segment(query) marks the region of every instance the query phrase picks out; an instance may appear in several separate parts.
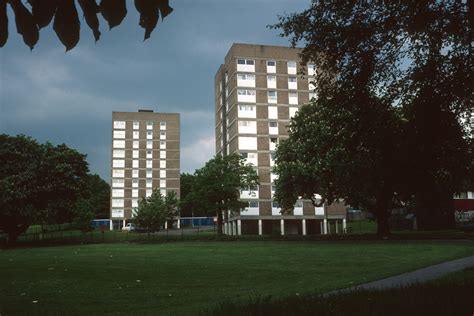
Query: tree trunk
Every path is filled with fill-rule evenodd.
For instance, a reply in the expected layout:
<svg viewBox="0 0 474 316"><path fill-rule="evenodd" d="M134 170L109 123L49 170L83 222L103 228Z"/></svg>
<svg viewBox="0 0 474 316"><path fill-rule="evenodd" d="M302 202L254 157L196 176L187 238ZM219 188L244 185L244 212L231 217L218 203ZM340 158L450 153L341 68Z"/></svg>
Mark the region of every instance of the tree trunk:
<svg viewBox="0 0 474 316"><path fill-rule="evenodd" d="M222 227L223 221L222 212L223 211L219 210L217 212L217 233L219 236L223 235L223 231Z"/></svg>
<svg viewBox="0 0 474 316"><path fill-rule="evenodd" d="M433 191L419 193L416 197L417 228L420 230L431 230L450 229L455 227L452 192L440 192L437 190L431 190Z"/></svg>
<svg viewBox="0 0 474 316"><path fill-rule="evenodd" d="M18 231L9 231L8 234L7 246L11 246L16 244L18 237L21 233Z"/></svg>
<svg viewBox="0 0 474 316"><path fill-rule="evenodd" d="M382 237L390 235L390 227L389 222L390 212L390 208L392 196L389 190L385 190L381 189L376 199L374 216L375 215L377 222L377 235Z"/></svg>
<svg viewBox="0 0 474 316"><path fill-rule="evenodd" d="M389 219L389 215L387 210L379 210L379 211L376 216L377 222L377 235L382 237L390 235L390 227L388 219Z"/></svg>

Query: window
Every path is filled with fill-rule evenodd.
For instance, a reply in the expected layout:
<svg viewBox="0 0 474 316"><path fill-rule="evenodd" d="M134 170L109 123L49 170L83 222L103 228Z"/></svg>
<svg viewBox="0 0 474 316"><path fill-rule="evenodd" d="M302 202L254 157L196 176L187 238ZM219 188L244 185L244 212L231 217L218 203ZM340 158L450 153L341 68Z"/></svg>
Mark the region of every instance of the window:
<svg viewBox="0 0 474 316"><path fill-rule="evenodd" d="M253 80L254 82L255 78L255 75L251 74L238 74L237 77L238 80Z"/></svg>
<svg viewBox="0 0 474 316"><path fill-rule="evenodd" d="M237 89L238 95L242 95L253 96L255 95L255 90L242 89L238 89L238 91Z"/></svg>
<svg viewBox="0 0 474 316"><path fill-rule="evenodd" d="M270 76L267 76L267 88L270 88L275 89L276 87L276 76L272 75L268 75Z"/></svg>
<svg viewBox="0 0 474 316"><path fill-rule="evenodd" d="M254 65L254 60L246 59L238 59L237 62L238 65Z"/></svg>
<svg viewBox="0 0 474 316"><path fill-rule="evenodd" d="M238 123L238 132L241 133L245 133L256 134L257 131L256 126L256 121L249 121L239 120Z"/></svg>
<svg viewBox="0 0 474 316"><path fill-rule="evenodd" d="M133 160L132 163L132 167L135 168L139 168L139 161L137 160Z"/></svg>
<svg viewBox="0 0 474 316"><path fill-rule="evenodd" d="M149 159L153 158L153 151L151 150L147 150L146 153L146 158Z"/></svg>
<svg viewBox="0 0 474 316"><path fill-rule="evenodd" d="M153 164L153 161L151 160L147 160L146 163L146 168L152 168Z"/></svg>
<svg viewBox="0 0 474 316"><path fill-rule="evenodd" d="M152 130L153 128L153 122L147 122L147 130Z"/></svg>
<svg viewBox="0 0 474 316"><path fill-rule="evenodd" d="M112 207L124 207L124 200L122 199L112 199Z"/></svg>
<svg viewBox="0 0 474 316"><path fill-rule="evenodd" d="M311 100L316 99L316 93L311 93L310 91L309 96L309 100Z"/></svg>
<svg viewBox="0 0 474 316"><path fill-rule="evenodd" d="M276 62L274 60L270 60L266 62L267 66L267 73L276 73Z"/></svg>
<svg viewBox="0 0 474 316"><path fill-rule="evenodd" d="M298 104L298 96L297 92L289 92L289 104Z"/></svg>
<svg viewBox="0 0 474 316"><path fill-rule="evenodd" d="M160 159L166 159L166 151L160 151Z"/></svg>
<svg viewBox="0 0 474 316"><path fill-rule="evenodd" d="M239 105L238 108L238 117L241 118L256 118L256 109L254 105Z"/></svg>
<svg viewBox="0 0 474 316"><path fill-rule="evenodd" d="M272 207L275 208L279 208L280 207L277 201L273 201L272 203Z"/></svg>
<svg viewBox="0 0 474 316"><path fill-rule="evenodd" d="M138 200L136 199L132 199L132 207L136 207L134 208L138 207Z"/></svg>
<svg viewBox="0 0 474 316"><path fill-rule="evenodd" d="M147 169L146 172L146 177L148 178L152 178L153 177L153 173L151 169Z"/></svg>
<svg viewBox="0 0 474 316"><path fill-rule="evenodd" d="M133 127L134 131L135 129L139 129L140 124L139 123L139 122L134 121L133 123Z"/></svg>
<svg viewBox="0 0 474 316"><path fill-rule="evenodd" d="M269 127L278 127L278 122L274 121L270 121L269 123Z"/></svg>
<svg viewBox="0 0 474 316"><path fill-rule="evenodd" d="M113 124L114 129L125 129L126 127L126 122L124 121L114 121Z"/></svg>
<svg viewBox="0 0 474 316"><path fill-rule="evenodd" d="M254 72L255 70L255 64L254 60L248 59L237 59L237 71L248 72Z"/></svg>
<svg viewBox="0 0 474 316"><path fill-rule="evenodd" d="M298 108L296 107L289 107L289 117L290 119L293 118L298 110Z"/></svg>
<svg viewBox="0 0 474 316"><path fill-rule="evenodd" d="M295 90L297 89L297 77L295 76L289 76L288 79L288 89Z"/></svg>
<svg viewBox="0 0 474 316"><path fill-rule="evenodd" d="M255 137L245 137L239 136L238 139L238 148L242 150L257 150L257 138Z"/></svg>
<svg viewBox="0 0 474 316"><path fill-rule="evenodd" d="M274 61L267 61L267 66L271 66L272 67L276 66L276 62Z"/></svg>
<svg viewBox="0 0 474 316"><path fill-rule="evenodd" d="M112 179L112 187L124 187L124 180L122 179Z"/></svg>
<svg viewBox="0 0 474 316"><path fill-rule="evenodd" d="M133 150L132 153L132 158L139 158L139 151L137 150Z"/></svg>
<svg viewBox="0 0 474 316"><path fill-rule="evenodd" d="M252 208L258 208L259 206L259 202L257 201L249 201L249 207Z"/></svg>
<svg viewBox="0 0 474 316"><path fill-rule="evenodd" d="M160 168L166 168L166 160L161 160L160 163Z"/></svg>
<svg viewBox="0 0 474 316"><path fill-rule="evenodd" d="M152 190L151 189L147 189L146 192L146 197L150 197L152 194Z"/></svg>
<svg viewBox="0 0 474 316"><path fill-rule="evenodd" d="M296 74L296 62L294 61L289 61L287 62L288 74Z"/></svg>
<svg viewBox="0 0 474 316"><path fill-rule="evenodd" d="M164 131L160 132L160 138L161 140L165 140L166 138L166 132L162 132Z"/></svg>
<svg viewBox="0 0 474 316"><path fill-rule="evenodd" d="M147 137L145 138L149 139L153 139L153 132L149 131L147 133Z"/></svg>
<svg viewBox="0 0 474 316"><path fill-rule="evenodd" d="M251 74L237 74L237 86L246 87L255 87L255 75Z"/></svg>
<svg viewBox="0 0 474 316"><path fill-rule="evenodd" d="M116 168L124 168L125 166L125 160L121 159L121 160L114 159L113 162L113 167Z"/></svg>
<svg viewBox="0 0 474 316"><path fill-rule="evenodd" d="M270 90L267 92L268 96L268 103L277 103L277 91L273 90Z"/></svg>
<svg viewBox="0 0 474 316"><path fill-rule="evenodd" d="M296 208L302 208L303 206L303 201L301 200L297 200L294 206Z"/></svg>
<svg viewBox="0 0 474 316"><path fill-rule="evenodd" d="M125 150L113 150L113 157L116 158L124 158L125 156Z"/></svg>
<svg viewBox="0 0 474 316"><path fill-rule="evenodd" d="M147 179L146 182L146 186L147 188L151 188L152 186L152 179Z"/></svg>
<svg viewBox="0 0 474 316"><path fill-rule="evenodd" d="M153 142L151 141L147 141L146 144L146 148L148 149L152 149L153 147Z"/></svg>
<svg viewBox="0 0 474 316"><path fill-rule="evenodd" d="M124 216L124 210L122 209L112 209L112 218L123 218Z"/></svg>
<svg viewBox="0 0 474 316"><path fill-rule="evenodd" d="M160 149L166 149L166 141L160 141Z"/></svg>
<svg viewBox="0 0 474 316"><path fill-rule="evenodd" d="M132 170L132 177L134 178L138 178L139 176L139 170Z"/></svg>
<svg viewBox="0 0 474 316"><path fill-rule="evenodd" d="M125 139L125 131L119 131L115 130L114 132L113 130L113 138L120 139Z"/></svg>
<svg viewBox="0 0 474 316"><path fill-rule="evenodd" d="M132 197L138 197L138 194L139 190L137 189L132 189Z"/></svg>
<svg viewBox="0 0 474 316"><path fill-rule="evenodd" d="M132 179L132 187L137 188L139 185L139 180L137 179Z"/></svg>
<svg viewBox="0 0 474 316"><path fill-rule="evenodd" d="M270 138L270 145L269 143L270 147L269 145L270 148L268 148L272 151L276 150L276 147L278 143L278 138L274 137Z"/></svg>
<svg viewBox="0 0 474 316"><path fill-rule="evenodd" d="M160 189L160 193L162 196L166 196L167 194L166 189L162 189L164 188Z"/></svg>
<svg viewBox="0 0 474 316"><path fill-rule="evenodd" d="M269 134L276 135L278 134L278 122L276 121L270 121L269 124Z"/></svg>
<svg viewBox="0 0 474 316"><path fill-rule="evenodd" d="M268 118L271 119L278 119L278 108L275 106L269 106L268 109Z"/></svg>
<svg viewBox="0 0 474 316"><path fill-rule="evenodd" d="M160 178L166 178L166 170L160 170Z"/></svg>
<svg viewBox="0 0 474 316"><path fill-rule="evenodd" d="M272 196L276 191L276 186L274 185L271 186L271 190Z"/></svg>
<svg viewBox="0 0 474 316"><path fill-rule="evenodd" d="M133 139L139 139L139 131L133 131Z"/></svg>
<svg viewBox="0 0 474 316"><path fill-rule="evenodd" d="M308 64L307 65L308 69L307 73L308 71L308 76L314 76L315 74L315 64L310 64L312 63Z"/></svg>
<svg viewBox="0 0 474 316"><path fill-rule="evenodd" d="M112 189L112 197L124 197L124 190L122 189Z"/></svg>
<svg viewBox="0 0 474 316"><path fill-rule="evenodd" d="M166 122L160 122L160 130L166 130Z"/></svg>
<svg viewBox="0 0 474 316"><path fill-rule="evenodd" d="M123 178L124 176L124 170L120 170L114 169L112 171L112 177L117 178Z"/></svg>
<svg viewBox="0 0 474 316"><path fill-rule="evenodd" d="M166 186L166 180L162 179L160 179L160 188L165 188Z"/></svg>
<svg viewBox="0 0 474 316"><path fill-rule="evenodd" d="M133 141L133 147L134 149L138 149L139 147L139 141Z"/></svg>
<svg viewBox="0 0 474 316"><path fill-rule="evenodd" d="M114 140L113 143L113 148L125 148L125 141L123 140Z"/></svg>

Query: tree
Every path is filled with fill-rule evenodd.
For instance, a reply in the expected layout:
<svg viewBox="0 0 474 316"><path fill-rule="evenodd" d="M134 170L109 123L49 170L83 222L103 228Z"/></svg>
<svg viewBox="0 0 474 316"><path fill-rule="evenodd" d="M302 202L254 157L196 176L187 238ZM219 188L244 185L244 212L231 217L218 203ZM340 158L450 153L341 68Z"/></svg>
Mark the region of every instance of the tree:
<svg viewBox="0 0 474 316"><path fill-rule="evenodd" d="M227 156L217 155L206 163L204 167L195 171L196 180L193 194L201 200L201 204L209 216L217 216L218 230L218 234L222 235L222 228L223 212L228 211L239 212L244 208L248 206L248 203L240 200L240 190L258 185L258 175L253 167L245 164L245 160L235 153Z"/></svg>
<svg viewBox="0 0 474 316"><path fill-rule="evenodd" d="M63 144L54 147L51 143L41 144L29 137L23 135L11 136L1 133L0 138L0 229L8 234L9 243L14 243L19 235L25 231L33 223L60 223L69 222L73 219L72 208L84 192L84 180L88 171L87 163L83 155Z"/></svg>
<svg viewBox="0 0 474 316"><path fill-rule="evenodd" d="M94 218L109 218L110 214L110 185L96 174L87 174L85 181L86 191L84 195L91 207L94 214Z"/></svg>
<svg viewBox="0 0 474 316"><path fill-rule="evenodd" d="M74 209L74 215L73 224L76 228L80 229L83 234L87 232L92 230L92 222L95 216L95 214L93 210L93 206L91 204L89 200L81 199L76 202Z"/></svg>
<svg viewBox="0 0 474 316"><path fill-rule="evenodd" d="M180 213L182 217L199 216L205 216L207 215L205 207L202 204L202 200L199 196L195 194L196 176L195 174L182 173L180 177Z"/></svg>
<svg viewBox="0 0 474 316"><path fill-rule="evenodd" d="M449 207L446 202L451 200L454 192L460 189L468 173L469 163L466 122L462 118L471 116L473 112L471 35L472 27L470 20L470 2L431 1L365 2L333 2L313 1L309 9L304 12L280 17L280 22L272 27L282 30L282 35L290 37L292 45L304 43L302 55L303 62L314 62L317 71L316 92L323 105L338 107L337 103L325 102L336 97L341 89L346 91L360 89L382 100L381 104L401 109L402 118L407 122L403 137L403 145L409 157L405 181L407 193L417 201L418 227L424 229L441 228L453 223L453 216L447 216ZM362 104L367 94L348 94L351 104ZM353 111L350 120L363 119L364 112Z"/></svg>
<svg viewBox="0 0 474 316"><path fill-rule="evenodd" d="M80 23L75 0L28 0L31 10L27 9L21 0L0 0L0 47L4 46L8 39L8 27L7 2L14 12L17 31L23 38L24 43L32 50L39 39L39 30L49 25L54 18L53 28L58 37L65 47L67 51L75 47L80 37ZM127 13L126 0L101 0L99 5L96 0L77 0L87 24L92 30L96 41L100 40L99 12L107 22L110 29L121 24ZM174 10L169 6L169 0L134 0L135 9L140 13L140 26L145 29L144 40L148 39L156 26L161 13L162 20Z"/></svg>
<svg viewBox="0 0 474 316"><path fill-rule="evenodd" d="M135 215L132 220L140 228L147 230L148 234L155 231L159 231L167 220L172 220L178 215L178 201L175 192L169 192L165 198L160 192L159 189L154 189L151 196L147 197L143 197L139 204Z"/></svg>

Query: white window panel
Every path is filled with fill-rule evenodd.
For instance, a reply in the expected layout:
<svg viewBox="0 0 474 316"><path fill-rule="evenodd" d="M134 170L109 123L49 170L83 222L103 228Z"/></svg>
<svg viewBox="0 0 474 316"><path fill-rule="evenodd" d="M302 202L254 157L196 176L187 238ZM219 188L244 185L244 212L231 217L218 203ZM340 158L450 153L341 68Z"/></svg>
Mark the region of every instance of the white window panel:
<svg viewBox="0 0 474 316"><path fill-rule="evenodd" d="M320 206L322 207L315 207L315 215L324 215L325 211L324 213L324 206Z"/></svg>
<svg viewBox="0 0 474 316"><path fill-rule="evenodd" d="M133 139L139 139L139 131L133 131L132 136L133 134Z"/></svg>
<svg viewBox="0 0 474 316"><path fill-rule="evenodd" d="M256 134L257 132L256 121L245 121L239 120L238 123L238 133L247 134Z"/></svg>
<svg viewBox="0 0 474 316"><path fill-rule="evenodd" d="M147 188L151 188L152 186L152 179L147 179L146 182L146 186Z"/></svg>
<svg viewBox="0 0 474 316"><path fill-rule="evenodd" d="M153 141L147 141L146 144L146 148L148 149L152 149L153 147Z"/></svg>
<svg viewBox="0 0 474 316"><path fill-rule="evenodd" d="M267 76L267 88L272 89L276 89L276 76L272 75L268 75L270 76Z"/></svg>
<svg viewBox="0 0 474 316"><path fill-rule="evenodd" d="M139 147L139 141L133 141L133 147L134 149L138 149Z"/></svg>
<svg viewBox="0 0 474 316"><path fill-rule="evenodd" d="M272 168L275 164L275 154L276 153L272 152L270 154L270 165Z"/></svg>
<svg viewBox="0 0 474 316"><path fill-rule="evenodd" d="M146 163L146 168L152 168L153 166L153 161L151 160L147 160Z"/></svg>
<svg viewBox="0 0 474 316"><path fill-rule="evenodd" d="M116 158L125 158L125 150L113 150L113 157Z"/></svg>
<svg viewBox="0 0 474 316"><path fill-rule="evenodd" d="M242 72L255 72L255 61L250 59L237 59L237 71Z"/></svg>
<svg viewBox="0 0 474 316"><path fill-rule="evenodd" d="M113 123L114 129L125 129L126 127L126 122L124 121L114 121Z"/></svg>
<svg viewBox="0 0 474 316"><path fill-rule="evenodd" d="M167 194L166 189L162 188L161 190L160 188L160 193L162 196L166 196Z"/></svg>
<svg viewBox="0 0 474 316"><path fill-rule="evenodd" d="M166 168L166 160L161 160L160 163L160 168Z"/></svg>
<svg viewBox="0 0 474 316"><path fill-rule="evenodd" d="M289 118L293 118L298 110L298 108L296 107L289 107Z"/></svg>
<svg viewBox="0 0 474 316"><path fill-rule="evenodd" d="M147 131L147 134L146 138L149 139L153 139L153 132L149 131Z"/></svg>
<svg viewBox="0 0 474 316"><path fill-rule="evenodd" d="M113 138L118 139L125 139L125 131L118 130L114 130L116 131L113 131Z"/></svg>
<svg viewBox="0 0 474 316"><path fill-rule="evenodd" d="M272 60L268 60L266 64L267 66L267 73L276 73L276 61Z"/></svg>
<svg viewBox="0 0 474 316"><path fill-rule="evenodd" d="M139 129L140 123L136 121L134 121L133 124L133 128L134 130Z"/></svg>
<svg viewBox="0 0 474 316"><path fill-rule="evenodd" d="M123 188L124 186L124 180L122 179L112 179L112 187L116 187Z"/></svg>
<svg viewBox="0 0 474 316"><path fill-rule="evenodd" d="M317 98L317 94L315 93L310 92L309 95L309 99L310 101Z"/></svg>
<svg viewBox="0 0 474 316"><path fill-rule="evenodd" d="M137 150L133 150L132 153L132 158L139 158L139 151Z"/></svg>
<svg viewBox="0 0 474 316"><path fill-rule="evenodd" d="M160 130L166 130L166 122L160 122Z"/></svg>
<svg viewBox="0 0 474 316"><path fill-rule="evenodd" d="M274 121L270 121L269 124L269 134L274 135L278 135L278 122Z"/></svg>
<svg viewBox="0 0 474 316"><path fill-rule="evenodd" d="M238 89L237 92L237 96L238 102L242 102L255 103L256 101L256 92L255 90L243 89Z"/></svg>
<svg viewBox="0 0 474 316"><path fill-rule="evenodd" d="M111 217L114 218L123 218L124 216L124 210L122 209L112 209L112 212Z"/></svg>
<svg viewBox="0 0 474 316"><path fill-rule="evenodd" d="M161 179L160 182L160 188L165 188L166 186L166 180Z"/></svg>
<svg viewBox="0 0 474 316"><path fill-rule="evenodd" d="M160 170L160 178L166 178L166 170Z"/></svg>
<svg viewBox="0 0 474 316"><path fill-rule="evenodd" d="M276 149L278 142L278 138L273 137L271 138L270 139L269 147L270 151L272 151L276 150Z"/></svg>
<svg viewBox="0 0 474 316"><path fill-rule="evenodd" d="M132 167L135 168L139 168L139 160L133 160L132 163Z"/></svg>
<svg viewBox="0 0 474 316"><path fill-rule="evenodd" d="M120 160L118 159L114 159L113 162L113 168L124 168L125 166L125 160L121 159Z"/></svg>
<svg viewBox="0 0 474 316"><path fill-rule="evenodd" d="M160 149L166 149L166 141L160 141Z"/></svg>
<svg viewBox="0 0 474 316"><path fill-rule="evenodd" d="M259 193L258 188L256 188L252 190L241 190L240 193L240 198L243 199L250 199L254 198L258 199L259 197Z"/></svg>
<svg viewBox="0 0 474 316"><path fill-rule="evenodd" d="M113 143L113 148L125 148L125 141L123 140L114 140Z"/></svg>
<svg viewBox="0 0 474 316"><path fill-rule="evenodd" d="M166 151L160 151L160 159L166 159Z"/></svg>
<svg viewBox="0 0 474 316"><path fill-rule="evenodd" d="M152 170L146 170L146 177L148 178L152 178L153 177L153 173Z"/></svg>
<svg viewBox="0 0 474 316"><path fill-rule="evenodd" d="M161 133L160 131L160 140L166 140L166 132L162 131Z"/></svg>
<svg viewBox="0 0 474 316"><path fill-rule="evenodd" d="M251 164L255 166L259 165L258 164L258 155L257 153L247 152L241 152L241 157L245 159L245 164Z"/></svg>
<svg viewBox="0 0 474 316"><path fill-rule="evenodd" d="M117 178L123 178L124 176L124 170L113 169L112 172L112 177Z"/></svg>
<svg viewBox="0 0 474 316"><path fill-rule="evenodd" d="M289 92L289 104L294 104L292 105L298 104L298 93L296 92Z"/></svg>
<svg viewBox="0 0 474 316"><path fill-rule="evenodd" d="M288 89L292 90L296 90L297 88L297 77L295 76L289 76L288 79Z"/></svg>
<svg viewBox="0 0 474 316"><path fill-rule="evenodd" d="M139 184L139 180L137 179L132 179L132 187L134 188L138 188Z"/></svg>
<svg viewBox="0 0 474 316"><path fill-rule="evenodd" d="M308 90L310 91L314 91L316 88L314 78L310 78L312 77L308 78Z"/></svg>
<svg viewBox="0 0 474 316"><path fill-rule="evenodd" d="M139 176L139 170L132 170L132 177L134 178L138 178Z"/></svg>
<svg viewBox="0 0 474 316"><path fill-rule="evenodd" d="M280 216L281 214L281 208L280 208L278 203L275 201L273 201L272 204L272 216Z"/></svg>
<svg viewBox="0 0 474 316"><path fill-rule="evenodd" d="M273 173L270 174L271 181L273 184L275 180L278 179L278 175Z"/></svg>
<svg viewBox="0 0 474 316"><path fill-rule="evenodd" d="M113 198L118 197L122 197L123 199L124 195L124 190L122 189L113 189L112 192L112 196Z"/></svg>
<svg viewBox="0 0 474 316"><path fill-rule="evenodd" d="M132 197L133 197L137 198L139 195L139 190L137 189L132 189Z"/></svg>
<svg viewBox="0 0 474 316"><path fill-rule="evenodd" d="M314 76L315 74L315 65L313 64L307 64L307 70L308 76Z"/></svg>
<svg viewBox="0 0 474 316"><path fill-rule="evenodd" d="M146 192L146 197L150 197L152 194L152 190L151 189L147 189Z"/></svg>
<svg viewBox="0 0 474 316"><path fill-rule="evenodd" d="M147 150L146 153L146 158L149 159L153 158L153 151L151 150Z"/></svg>
<svg viewBox="0 0 474 316"><path fill-rule="evenodd" d="M256 118L256 106L252 105L239 105L238 108L238 117L241 118Z"/></svg>
<svg viewBox="0 0 474 316"><path fill-rule="evenodd" d="M112 207L124 207L124 199L112 199Z"/></svg>
<svg viewBox="0 0 474 316"><path fill-rule="evenodd" d="M271 119L278 119L278 108L275 106L269 106L268 109L268 118Z"/></svg>
<svg viewBox="0 0 474 316"><path fill-rule="evenodd" d="M268 98L268 103L277 103L277 91L275 90L270 90L267 92Z"/></svg>
<svg viewBox="0 0 474 316"><path fill-rule="evenodd" d="M239 149L244 150L257 150L257 137L238 137L238 139Z"/></svg>
<svg viewBox="0 0 474 316"><path fill-rule="evenodd" d="M292 75L296 75L297 73L297 69L296 62L294 61L289 61L287 62L288 74Z"/></svg>
<svg viewBox="0 0 474 316"><path fill-rule="evenodd" d="M153 122L147 122L147 130L152 130L153 128Z"/></svg>
<svg viewBox="0 0 474 316"><path fill-rule="evenodd" d="M255 75L251 74L237 74L237 86L242 87L255 87Z"/></svg>
<svg viewBox="0 0 474 316"><path fill-rule="evenodd" d="M138 208L138 200L136 199L132 199L132 207L136 208L137 206Z"/></svg>

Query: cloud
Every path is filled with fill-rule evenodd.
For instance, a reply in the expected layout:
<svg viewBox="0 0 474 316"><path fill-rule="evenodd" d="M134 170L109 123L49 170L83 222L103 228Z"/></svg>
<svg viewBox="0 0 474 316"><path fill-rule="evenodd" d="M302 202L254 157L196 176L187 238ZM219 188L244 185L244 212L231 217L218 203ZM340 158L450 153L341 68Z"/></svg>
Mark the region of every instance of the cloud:
<svg viewBox="0 0 474 316"><path fill-rule="evenodd" d="M215 144L214 135L206 135L208 136L198 139L197 141L186 146L182 146L181 155L181 172L193 173L195 169L204 166L205 162L206 162L214 156L215 152Z"/></svg>

